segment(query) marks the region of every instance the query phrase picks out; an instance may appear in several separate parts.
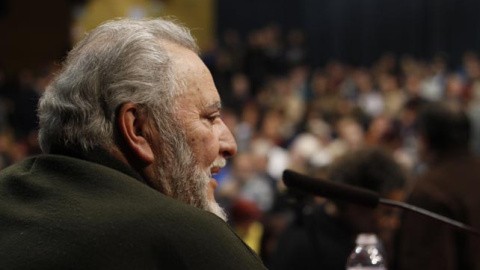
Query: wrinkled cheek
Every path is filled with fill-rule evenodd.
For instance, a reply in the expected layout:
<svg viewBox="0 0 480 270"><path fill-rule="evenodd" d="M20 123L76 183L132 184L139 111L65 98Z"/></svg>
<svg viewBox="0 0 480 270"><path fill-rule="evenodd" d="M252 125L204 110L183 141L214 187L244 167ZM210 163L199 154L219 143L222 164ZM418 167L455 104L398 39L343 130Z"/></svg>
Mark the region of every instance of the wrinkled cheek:
<svg viewBox="0 0 480 270"><path fill-rule="evenodd" d="M218 155L219 149L219 145L218 140L215 140L215 136L211 136L204 139L203 142L204 148L202 149L204 157L205 164L206 166L210 166L215 160Z"/></svg>
<svg viewBox="0 0 480 270"><path fill-rule="evenodd" d="M217 156L219 149L219 145L218 140L214 139L216 138L215 134L208 132L210 133L204 134L192 134L189 140L189 144L196 160L204 169L208 168L215 160Z"/></svg>

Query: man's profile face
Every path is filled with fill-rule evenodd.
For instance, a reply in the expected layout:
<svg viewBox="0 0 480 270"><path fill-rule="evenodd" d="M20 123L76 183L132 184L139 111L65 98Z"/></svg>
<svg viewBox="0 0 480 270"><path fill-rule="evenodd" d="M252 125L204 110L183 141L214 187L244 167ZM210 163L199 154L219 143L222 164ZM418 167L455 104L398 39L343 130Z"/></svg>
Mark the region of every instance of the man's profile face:
<svg viewBox="0 0 480 270"><path fill-rule="evenodd" d="M169 49L177 78L183 81L185 87L184 92L176 98L174 109L179 126L185 134L185 139L190 153L185 153L184 157L179 160L177 165L183 167L186 171L190 170L187 175L181 177L187 179L179 179L179 177L173 177L172 181L178 181L174 185L181 185L178 189L177 195L180 197L189 196L190 198L179 199L195 206L214 212L219 211L211 208L218 208L213 195L217 182L212 178L225 164L225 159L236 154L236 144L232 135L220 117L220 109L221 105L219 96L210 73L198 56L193 51L174 45L165 46ZM189 155L192 160L188 161Z"/></svg>

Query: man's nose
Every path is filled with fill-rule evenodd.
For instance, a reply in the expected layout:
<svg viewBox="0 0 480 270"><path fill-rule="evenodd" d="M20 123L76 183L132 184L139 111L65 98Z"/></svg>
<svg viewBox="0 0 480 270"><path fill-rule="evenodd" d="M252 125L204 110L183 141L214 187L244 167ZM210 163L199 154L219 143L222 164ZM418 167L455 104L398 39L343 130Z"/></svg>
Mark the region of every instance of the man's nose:
<svg viewBox="0 0 480 270"><path fill-rule="evenodd" d="M225 125L222 120L221 127L221 131L219 141L220 139L220 144L219 151L221 155L225 158L229 158L234 156L237 152L237 145L235 140L231 132L226 125Z"/></svg>

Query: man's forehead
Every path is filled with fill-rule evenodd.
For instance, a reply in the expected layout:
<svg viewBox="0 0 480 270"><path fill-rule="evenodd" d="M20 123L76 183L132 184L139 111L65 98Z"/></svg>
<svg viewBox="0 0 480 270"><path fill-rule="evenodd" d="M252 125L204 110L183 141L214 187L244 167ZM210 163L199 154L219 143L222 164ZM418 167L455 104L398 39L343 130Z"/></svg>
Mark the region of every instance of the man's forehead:
<svg viewBox="0 0 480 270"><path fill-rule="evenodd" d="M221 108L220 98L209 70L197 54L191 50L170 42L161 43L169 52L177 78L182 82L180 86L182 89L179 93L185 101L189 100L192 105L196 104L206 109L212 110Z"/></svg>
<svg viewBox="0 0 480 270"><path fill-rule="evenodd" d="M203 80L207 77L211 77L210 72L198 55L193 51L187 48L168 42L165 43L162 43L162 46L165 46L171 59L174 69L178 76L184 76L187 78L191 78L195 75L202 76ZM196 79L201 79L200 77Z"/></svg>
<svg viewBox="0 0 480 270"><path fill-rule="evenodd" d="M181 62L186 60L197 59L201 61L199 58L197 53L189 49L177 44L167 41L161 41L160 43L166 50L174 62Z"/></svg>

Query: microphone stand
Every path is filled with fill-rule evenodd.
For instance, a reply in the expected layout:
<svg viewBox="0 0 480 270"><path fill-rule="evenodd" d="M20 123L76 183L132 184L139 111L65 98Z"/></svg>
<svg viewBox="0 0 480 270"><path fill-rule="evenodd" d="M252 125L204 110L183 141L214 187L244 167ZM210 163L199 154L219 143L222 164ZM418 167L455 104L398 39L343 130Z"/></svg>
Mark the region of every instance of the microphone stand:
<svg viewBox="0 0 480 270"><path fill-rule="evenodd" d="M430 218L437 221L440 221L450 226L470 233L480 238L480 232L473 228L462 223L446 217L439 215L435 213L415 206L402 202L396 201L380 198L378 203L385 205L398 208L405 209L410 211L415 212Z"/></svg>
<svg viewBox="0 0 480 270"><path fill-rule="evenodd" d="M323 197L342 200L363 205L367 207L374 208L379 204L405 209L422 215L443 223L450 226L476 236L480 238L480 232L474 228L454 220L415 206L402 202L379 198L379 194L370 190L362 188L349 186L344 184L328 182L294 172L290 170L284 170L283 179L287 187L301 190L304 192Z"/></svg>

